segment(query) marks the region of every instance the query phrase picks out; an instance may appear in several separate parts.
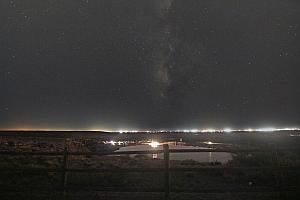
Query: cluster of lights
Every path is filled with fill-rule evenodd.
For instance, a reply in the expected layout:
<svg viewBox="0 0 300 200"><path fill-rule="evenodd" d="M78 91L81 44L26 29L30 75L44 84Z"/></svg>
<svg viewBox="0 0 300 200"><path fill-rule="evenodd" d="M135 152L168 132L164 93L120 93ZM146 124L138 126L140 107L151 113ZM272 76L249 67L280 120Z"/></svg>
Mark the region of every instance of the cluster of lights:
<svg viewBox="0 0 300 200"><path fill-rule="evenodd" d="M107 141L103 143L105 144L109 144L113 146L118 145L120 146L126 144L126 142L124 141L116 141L110 140L112 141ZM145 144L147 144L153 148L157 148L160 144L161 146L161 143L152 140L151 142L147 143Z"/></svg>
<svg viewBox="0 0 300 200"><path fill-rule="evenodd" d="M300 128L281 128L263 127L265 128L250 129L252 128L244 129L233 129L229 128L221 129L204 129L200 130L196 129L188 130L177 130L176 132L196 133L221 133L242 132L267 132L284 131L299 131L300 129Z"/></svg>
<svg viewBox="0 0 300 200"><path fill-rule="evenodd" d="M126 144L126 142L120 141L117 142L112 140L110 141L104 142L104 144L109 144L115 146L116 145L120 145L118 146Z"/></svg>
<svg viewBox="0 0 300 200"><path fill-rule="evenodd" d="M144 131L132 130L120 130L117 132L122 133L169 133L174 132L181 133L179 132L190 133L222 133L241 132L266 132L285 131L300 131L300 128L281 128L263 127L265 128L260 128L254 129L250 128L246 129L233 129L229 128L219 129L192 129L176 130L170 131L172 130L156 130L152 131L148 130Z"/></svg>
<svg viewBox="0 0 300 200"><path fill-rule="evenodd" d="M209 141L205 141L202 143L209 145L216 145L221 144L223 143L218 143Z"/></svg>
<svg viewBox="0 0 300 200"><path fill-rule="evenodd" d="M116 132L121 133L160 133L169 132L173 132L175 131L163 130L119 130ZM113 131L108 131L111 132L115 132Z"/></svg>

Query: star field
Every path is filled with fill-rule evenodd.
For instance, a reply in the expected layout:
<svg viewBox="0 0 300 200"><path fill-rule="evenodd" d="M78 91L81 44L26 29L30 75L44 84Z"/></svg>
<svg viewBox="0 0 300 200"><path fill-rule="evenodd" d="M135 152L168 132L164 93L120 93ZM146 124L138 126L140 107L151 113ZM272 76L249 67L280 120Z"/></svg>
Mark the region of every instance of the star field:
<svg viewBox="0 0 300 200"><path fill-rule="evenodd" d="M156 0L152 1L146 0L66 0L62 1L56 0L2 0L0 6L0 128L5 129L22 127L41 128L54 127L58 129L88 129L92 127L105 130L132 129L176 129L210 127L225 127L246 128L250 126L296 126L300 124L299 37L300 2L293 0L229 0L225 1L211 0Z"/></svg>

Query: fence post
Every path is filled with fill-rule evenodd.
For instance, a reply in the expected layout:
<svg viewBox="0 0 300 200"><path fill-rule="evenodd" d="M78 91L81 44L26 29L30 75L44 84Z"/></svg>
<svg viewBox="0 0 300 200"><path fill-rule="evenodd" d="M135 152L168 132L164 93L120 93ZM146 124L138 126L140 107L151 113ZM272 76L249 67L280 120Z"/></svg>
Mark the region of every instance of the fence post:
<svg viewBox="0 0 300 200"><path fill-rule="evenodd" d="M282 171L280 169L281 163L280 165L279 156L280 156L279 153L278 147L276 144L275 151L276 161L275 166L276 164L276 178L277 182L276 186L277 184L277 189L279 193L279 198L280 200L282 199L286 199L286 195L284 190L283 189L283 178Z"/></svg>
<svg viewBox="0 0 300 200"><path fill-rule="evenodd" d="M165 176L165 187L164 185L165 193L165 199L169 199L170 193L170 180L169 163L169 146L168 144L164 144L163 146L164 154Z"/></svg>
<svg viewBox="0 0 300 200"><path fill-rule="evenodd" d="M68 162L68 150L66 145L64 148L63 164L62 169L63 167L62 182L63 194L65 197L66 193L67 179L68 172L66 171Z"/></svg>

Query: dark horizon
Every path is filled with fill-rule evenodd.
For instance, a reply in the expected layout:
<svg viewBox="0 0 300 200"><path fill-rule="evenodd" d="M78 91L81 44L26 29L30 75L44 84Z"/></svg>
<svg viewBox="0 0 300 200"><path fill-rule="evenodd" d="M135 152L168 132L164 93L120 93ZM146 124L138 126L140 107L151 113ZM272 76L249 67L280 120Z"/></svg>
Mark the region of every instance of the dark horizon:
<svg viewBox="0 0 300 200"><path fill-rule="evenodd" d="M209 0L152 0L116 0L60 1L13 0L0 2L1 23L0 40L0 129L51 129L94 130L152 130L165 129L169 130L184 129L228 128L237 129L272 127L278 128L293 127L300 127L300 81L299 77L300 56L299 35L300 1L290 0L248 0L244 1L230 0L225 1Z"/></svg>

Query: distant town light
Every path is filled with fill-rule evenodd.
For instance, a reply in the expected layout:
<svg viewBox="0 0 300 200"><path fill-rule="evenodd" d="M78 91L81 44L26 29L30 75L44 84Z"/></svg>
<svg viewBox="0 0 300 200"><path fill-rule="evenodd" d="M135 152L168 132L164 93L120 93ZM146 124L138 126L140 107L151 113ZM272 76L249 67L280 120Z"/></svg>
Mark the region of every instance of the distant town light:
<svg viewBox="0 0 300 200"><path fill-rule="evenodd" d="M257 131L264 132L272 132L278 130L274 128L266 127L268 128L261 128L257 129Z"/></svg>
<svg viewBox="0 0 300 200"><path fill-rule="evenodd" d="M233 131L231 128L226 128L225 127L224 132L229 133Z"/></svg>
<svg viewBox="0 0 300 200"><path fill-rule="evenodd" d="M207 129L187 129L179 130L181 129L175 130L119 130L116 132L123 133L167 133L176 132L181 133L179 132L190 133L221 133L240 132L265 132L284 131L299 131L300 129L300 128L278 128L268 127L264 127L262 128L257 128L237 129L226 128L222 129L215 129L211 128ZM112 131L111 131L109 132L114 132Z"/></svg>
<svg viewBox="0 0 300 200"><path fill-rule="evenodd" d="M203 129L205 130L201 130L201 132L207 132L211 133L218 132L218 130L212 129Z"/></svg>

